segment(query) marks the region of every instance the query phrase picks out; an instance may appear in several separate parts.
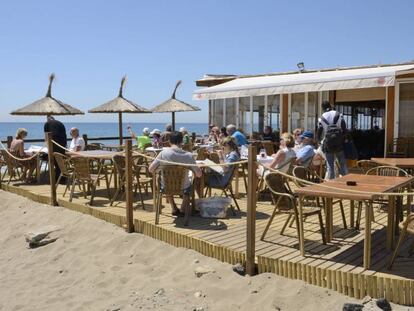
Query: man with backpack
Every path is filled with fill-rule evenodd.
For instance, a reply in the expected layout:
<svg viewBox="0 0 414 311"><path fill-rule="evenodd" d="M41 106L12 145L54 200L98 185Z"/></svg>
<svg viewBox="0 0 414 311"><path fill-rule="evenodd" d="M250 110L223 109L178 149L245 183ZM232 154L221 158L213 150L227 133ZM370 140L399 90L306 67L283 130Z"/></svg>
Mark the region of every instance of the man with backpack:
<svg viewBox="0 0 414 311"><path fill-rule="evenodd" d="M333 109L332 108L328 101L324 101L322 104L323 115L319 119L317 134L318 141L322 143L322 150L325 156L327 165L328 179L335 179L335 158L337 159L339 166L339 173L343 176L348 174L348 170L344 153L344 136L346 132L346 124L341 114Z"/></svg>

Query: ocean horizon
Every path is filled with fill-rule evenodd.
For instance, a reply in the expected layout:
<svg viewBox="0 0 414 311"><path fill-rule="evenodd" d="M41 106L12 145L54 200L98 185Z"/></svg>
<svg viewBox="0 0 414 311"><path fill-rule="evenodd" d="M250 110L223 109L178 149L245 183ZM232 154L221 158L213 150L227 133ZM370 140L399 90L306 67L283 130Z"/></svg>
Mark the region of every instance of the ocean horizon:
<svg viewBox="0 0 414 311"><path fill-rule="evenodd" d="M68 138L70 128L75 127L79 129L81 135L86 134L91 138L100 137L118 137L118 122L63 122L66 128ZM7 140L8 135L14 137L18 128L25 128L28 132L27 139L44 139L44 133L43 128L44 122L22 122L0 122L0 139L3 141ZM123 125L123 136L129 136L126 126L130 126L136 134L140 134L145 127L147 127L151 130L156 129L163 131L167 123L157 122L125 122ZM188 131L190 133L194 132L200 135L208 134L208 123L193 123L177 122L176 127L177 131L181 127L185 127ZM106 143L114 143L117 141L106 141Z"/></svg>

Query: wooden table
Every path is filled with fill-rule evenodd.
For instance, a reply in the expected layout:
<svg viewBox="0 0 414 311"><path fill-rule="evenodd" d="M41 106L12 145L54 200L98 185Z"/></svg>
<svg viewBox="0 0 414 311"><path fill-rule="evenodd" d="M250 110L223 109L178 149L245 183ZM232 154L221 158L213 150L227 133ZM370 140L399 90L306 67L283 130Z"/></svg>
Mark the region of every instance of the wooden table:
<svg viewBox="0 0 414 311"><path fill-rule="evenodd" d="M333 211L332 203L333 199L346 199L356 201L361 201L365 203L365 228L364 251L364 268L369 269L371 262L371 216L372 202L380 196L362 192L372 192L382 193L393 192L406 186L412 183L414 177L395 177L370 175L348 174L348 175L328 181L322 184L312 185L294 190L299 196L299 243L301 256L305 256L304 240L303 217L303 199L308 196L326 198L326 209L325 213L326 217L326 241L331 242L333 234ZM387 249L391 250L394 243L394 235L396 223L395 218L395 197L389 196L387 231ZM354 181L358 184L355 186L347 186L346 181ZM348 190L361 191L361 192L351 192Z"/></svg>
<svg viewBox="0 0 414 311"><path fill-rule="evenodd" d="M24 152L28 154L28 155L37 153L38 151L38 155L36 157L36 177L37 183L40 183L41 175L41 158L40 160L41 155L48 154L48 149L47 147L31 145L29 148L24 151Z"/></svg>
<svg viewBox="0 0 414 311"><path fill-rule="evenodd" d="M371 160L381 165L392 166L398 167L404 169L414 169L414 158L371 158Z"/></svg>

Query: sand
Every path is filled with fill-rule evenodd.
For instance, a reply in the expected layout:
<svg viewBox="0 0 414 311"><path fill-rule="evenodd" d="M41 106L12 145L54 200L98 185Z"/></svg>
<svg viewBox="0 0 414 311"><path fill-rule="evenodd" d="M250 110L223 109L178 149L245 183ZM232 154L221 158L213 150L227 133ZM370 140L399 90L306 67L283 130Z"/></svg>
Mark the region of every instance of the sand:
<svg viewBox="0 0 414 311"><path fill-rule="evenodd" d="M232 271L232 266L204 256L191 250L176 248L164 243L139 234L127 234L123 229L90 216L57 207L39 204L13 194L0 191L0 310L182 310L341 310L344 303L357 301L338 293L266 273L253 277L242 277ZM56 234L60 237L56 242L34 249L29 249L24 237L28 231L51 225L63 228ZM199 267L215 270L198 278L193 272ZM407 307L394 306L394 310L408 310Z"/></svg>

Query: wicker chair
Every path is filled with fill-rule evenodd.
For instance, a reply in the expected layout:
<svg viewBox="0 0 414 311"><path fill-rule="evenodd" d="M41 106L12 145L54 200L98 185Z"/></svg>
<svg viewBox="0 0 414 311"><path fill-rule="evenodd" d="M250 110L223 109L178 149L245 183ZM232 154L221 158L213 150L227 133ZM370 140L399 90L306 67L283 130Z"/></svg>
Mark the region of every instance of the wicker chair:
<svg viewBox="0 0 414 311"><path fill-rule="evenodd" d="M399 239L397 245L389 262L387 267L389 271L390 270L391 270L398 253L403 241L405 238L407 234L413 235L414 237L414 214L410 214L404 222L400 223L401 224L399 226L401 230ZM414 248L414 241L413 241L409 250L409 251L410 256L413 252Z"/></svg>
<svg viewBox="0 0 414 311"><path fill-rule="evenodd" d="M70 186L73 180L74 171L73 168L70 163L70 158L60 153L55 152L54 151L53 156L60 170L60 174L56 182L56 190L62 178L66 178L67 183L66 184L65 190L63 194L63 198L69 188L70 190Z"/></svg>
<svg viewBox="0 0 414 311"><path fill-rule="evenodd" d="M229 169L232 169L232 173L227 183L227 184L222 187L213 187L209 185L206 182L206 188L204 197L208 196L207 195L207 193L211 193L211 190L214 189L222 190L222 194L223 192L226 197L230 196L228 195L228 191L238 211L240 211L240 208L236 198L233 191L232 182L234 178L235 173L237 168L233 166ZM234 208L232 208L233 212L234 215Z"/></svg>
<svg viewBox="0 0 414 311"><path fill-rule="evenodd" d="M158 188L156 200L155 223L157 226L159 223L159 216L161 213L161 206L162 196L180 196L183 194L184 184L185 180L189 174L190 169L186 167L169 165L165 165L160 167L158 171L160 179L159 178L160 185ZM185 212L184 225L188 226L189 217L191 212L191 206L189 205ZM194 205L194 195L192 195L192 200ZM163 182L163 186L161 188L161 181Z"/></svg>
<svg viewBox="0 0 414 311"><path fill-rule="evenodd" d="M409 141L405 138L396 138L392 143L388 144L386 153L387 157L396 158L403 158L408 157L408 153Z"/></svg>
<svg viewBox="0 0 414 311"><path fill-rule="evenodd" d="M262 141L261 144L262 144L262 148L266 150L266 153L267 155L271 155L275 153L276 145L274 142L270 141Z"/></svg>
<svg viewBox="0 0 414 311"><path fill-rule="evenodd" d="M390 176L394 176L395 177L399 176L403 176L405 177L410 175L404 170L400 168L391 166L377 166L370 169L366 172L366 175ZM362 202L359 202L358 206L356 224L356 228L359 229L361 219L362 209ZM387 204L389 200L385 200L380 198L376 200L375 199L373 203L382 204ZM372 217L373 221L375 221L374 214L372 210Z"/></svg>
<svg viewBox="0 0 414 311"><path fill-rule="evenodd" d="M362 172L360 173L365 174L371 169L379 166L379 164L371 160L361 160L357 161L357 168Z"/></svg>
<svg viewBox="0 0 414 311"><path fill-rule="evenodd" d="M83 186L83 193L86 199L87 195L85 187L85 184L91 187L90 203L88 203L92 206L100 173L98 170L98 174L91 174L90 169L90 162L88 158L79 157L75 157L71 159L74 171L71 192L69 201L72 202L73 197L74 193L75 185L78 184ZM107 182L107 189L109 197L110 198L109 184Z"/></svg>
<svg viewBox="0 0 414 311"><path fill-rule="evenodd" d="M17 181L21 179L22 173L24 169L24 167L21 163L16 160L12 158L6 150L2 149L1 152L2 158L6 167L6 169L1 179L2 180L2 182L5 177L6 173L8 173L9 178L7 184L11 184L10 183L13 179Z"/></svg>
<svg viewBox="0 0 414 311"><path fill-rule="evenodd" d="M300 166L295 166L293 169L292 173L295 177L303 180L312 181L311 179L314 175L316 173L304 167ZM335 200L331 203L334 204L332 205L339 204L344 228L347 229L347 225L344 208L343 204L342 199L338 199L340 200ZM315 206L320 206L319 198L317 197L307 197L307 200L310 201L316 202ZM295 183L297 187L305 187L307 184L296 179L294 179L294 183ZM321 179L320 177L317 179Z"/></svg>
<svg viewBox="0 0 414 311"><path fill-rule="evenodd" d="M288 216L280 232L282 236L292 217L295 220L298 237L299 239L299 214L296 199L290 192L288 189L286 179L278 173L270 173L265 176L265 181L275 200L275 208L262 234L261 239L263 241L274 219L277 214L287 214ZM322 217L321 208L305 206L303 209L303 214L304 218L314 215L318 216L323 243L326 244L325 231ZM283 200L285 204L282 204Z"/></svg>
<svg viewBox="0 0 414 311"><path fill-rule="evenodd" d="M208 154L207 150L204 148L199 148L197 151L197 155L196 160L202 161L207 159L209 155Z"/></svg>
<svg viewBox="0 0 414 311"><path fill-rule="evenodd" d="M220 163L220 159L218 154L214 152L209 154L209 159L213 162L218 164Z"/></svg>

